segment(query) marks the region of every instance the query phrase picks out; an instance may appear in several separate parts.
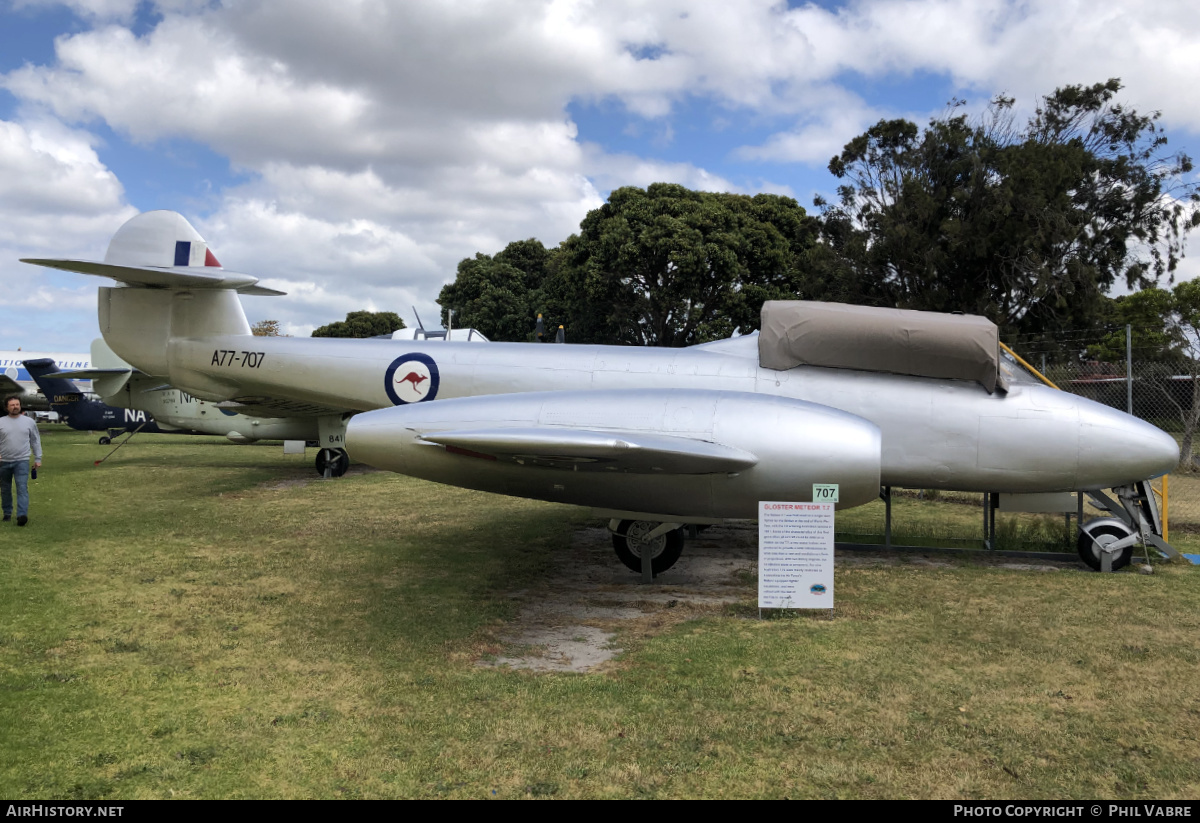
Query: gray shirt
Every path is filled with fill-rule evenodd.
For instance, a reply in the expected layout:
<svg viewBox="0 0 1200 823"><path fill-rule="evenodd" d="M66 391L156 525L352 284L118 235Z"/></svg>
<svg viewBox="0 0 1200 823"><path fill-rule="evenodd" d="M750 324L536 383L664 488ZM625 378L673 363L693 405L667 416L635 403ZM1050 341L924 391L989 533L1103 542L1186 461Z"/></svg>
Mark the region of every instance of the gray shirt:
<svg viewBox="0 0 1200 823"><path fill-rule="evenodd" d="M0 462L8 462L28 460L32 451L35 462L41 462L42 456L41 444L36 422L32 419L23 415L15 418L5 413L0 419Z"/></svg>

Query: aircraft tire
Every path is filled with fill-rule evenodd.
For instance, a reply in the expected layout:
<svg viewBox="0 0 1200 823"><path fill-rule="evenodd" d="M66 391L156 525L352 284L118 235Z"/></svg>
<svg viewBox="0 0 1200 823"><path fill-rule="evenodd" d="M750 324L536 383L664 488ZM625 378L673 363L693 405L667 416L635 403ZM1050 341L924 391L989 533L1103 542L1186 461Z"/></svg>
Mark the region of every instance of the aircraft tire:
<svg viewBox="0 0 1200 823"><path fill-rule="evenodd" d="M101 436L98 441L100 445L107 445L111 444L111 439L106 436Z"/></svg>
<svg viewBox="0 0 1200 823"><path fill-rule="evenodd" d="M342 477L349 468L349 458L347 452L342 449L320 449L317 454L315 466L317 473L324 476L326 468L329 467L331 477Z"/></svg>
<svg viewBox="0 0 1200 823"><path fill-rule="evenodd" d="M1128 526L1104 523L1094 526L1084 525L1078 538L1077 547L1081 559L1092 569L1097 571L1101 569L1100 547L1124 538L1134 533ZM1114 571L1126 567L1131 561L1134 545L1129 545L1114 557L1112 567Z"/></svg>
<svg viewBox="0 0 1200 823"><path fill-rule="evenodd" d="M658 522L623 520L612 535L614 550L621 562L632 571L641 573L641 549L644 545L639 536L648 533L658 526ZM681 556L684 545L683 529L674 529L654 539L650 548L652 555L651 571L655 576L671 568Z"/></svg>

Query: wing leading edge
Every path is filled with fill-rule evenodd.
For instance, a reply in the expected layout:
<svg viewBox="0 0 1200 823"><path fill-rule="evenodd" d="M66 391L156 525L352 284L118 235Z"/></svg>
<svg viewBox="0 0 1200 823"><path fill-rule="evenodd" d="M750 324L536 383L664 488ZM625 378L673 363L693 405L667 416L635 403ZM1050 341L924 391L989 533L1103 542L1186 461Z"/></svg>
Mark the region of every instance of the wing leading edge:
<svg viewBox="0 0 1200 823"><path fill-rule="evenodd" d="M738 472L758 464L757 456L745 450L693 438L637 432L600 431L554 427L525 427L432 432L420 435L420 441L445 447L449 451L463 455L524 465L584 471L678 474L704 474Z"/></svg>

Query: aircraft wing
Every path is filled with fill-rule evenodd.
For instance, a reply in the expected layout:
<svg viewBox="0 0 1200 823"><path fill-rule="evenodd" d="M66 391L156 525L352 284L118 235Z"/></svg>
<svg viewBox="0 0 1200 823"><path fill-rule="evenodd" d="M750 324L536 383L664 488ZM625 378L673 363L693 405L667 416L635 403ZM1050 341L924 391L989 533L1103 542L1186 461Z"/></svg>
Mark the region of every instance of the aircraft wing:
<svg viewBox="0 0 1200 823"><path fill-rule="evenodd" d="M106 369L98 368L93 368L89 369L63 370L57 371L44 376L63 379L80 380L85 380L96 379L111 376L129 374L135 370L128 368L110 368Z"/></svg>
<svg viewBox="0 0 1200 823"><path fill-rule="evenodd" d="M26 389L17 382L0 371L0 394L6 395L25 395Z"/></svg>
<svg viewBox="0 0 1200 823"><path fill-rule="evenodd" d="M348 407L337 407L273 397L258 396L251 398L241 398L237 400L217 403L217 408L249 416L282 418L283 417L311 417L342 414L348 411Z"/></svg>
<svg viewBox="0 0 1200 823"><path fill-rule="evenodd" d="M445 431L423 434L420 439L460 454L533 466L573 469L577 471L607 471L672 474L704 474L738 472L758 464L757 456L747 451L695 438L637 432L621 432L551 427L531 427Z"/></svg>

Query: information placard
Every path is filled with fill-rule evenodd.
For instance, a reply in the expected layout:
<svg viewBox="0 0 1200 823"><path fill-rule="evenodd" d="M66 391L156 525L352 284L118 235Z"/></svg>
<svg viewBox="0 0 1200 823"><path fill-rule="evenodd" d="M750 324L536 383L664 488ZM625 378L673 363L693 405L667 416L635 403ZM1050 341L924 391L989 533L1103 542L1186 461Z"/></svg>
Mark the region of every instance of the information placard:
<svg viewBox="0 0 1200 823"><path fill-rule="evenodd" d="M759 608L834 608L834 505L830 503L816 503L760 501L759 526Z"/></svg>
<svg viewBox="0 0 1200 823"><path fill-rule="evenodd" d="M813 502L820 502L839 503L839 484L813 484Z"/></svg>

